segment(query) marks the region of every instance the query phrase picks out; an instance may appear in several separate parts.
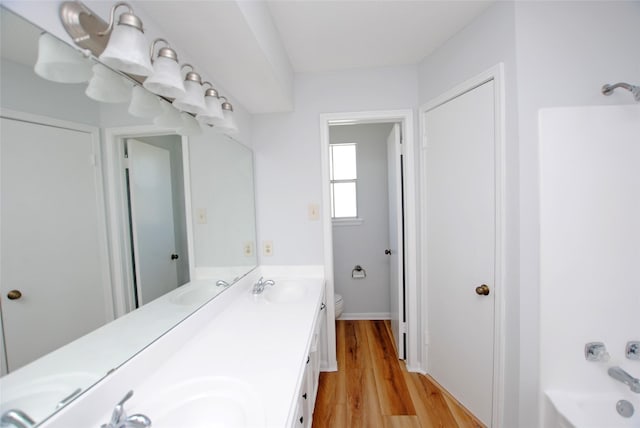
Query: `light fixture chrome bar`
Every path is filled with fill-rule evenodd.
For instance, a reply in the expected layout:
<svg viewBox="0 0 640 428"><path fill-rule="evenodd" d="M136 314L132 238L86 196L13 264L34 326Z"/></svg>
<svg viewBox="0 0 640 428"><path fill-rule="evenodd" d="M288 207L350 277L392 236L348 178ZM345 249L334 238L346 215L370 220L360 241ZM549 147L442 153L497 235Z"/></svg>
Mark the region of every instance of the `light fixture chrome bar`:
<svg viewBox="0 0 640 428"><path fill-rule="evenodd" d="M60 9L60 15L62 23L67 32L71 37L76 45L89 50L97 58L105 49L109 39L97 34L104 33L109 27L108 23L95 14L81 2L75 1L66 1L61 4Z"/></svg>
<svg viewBox="0 0 640 428"><path fill-rule="evenodd" d="M612 94L615 89L620 88L626 89L632 93L636 101L640 101L640 86L637 86L622 82L614 84L605 84L601 90L604 95L608 96Z"/></svg>

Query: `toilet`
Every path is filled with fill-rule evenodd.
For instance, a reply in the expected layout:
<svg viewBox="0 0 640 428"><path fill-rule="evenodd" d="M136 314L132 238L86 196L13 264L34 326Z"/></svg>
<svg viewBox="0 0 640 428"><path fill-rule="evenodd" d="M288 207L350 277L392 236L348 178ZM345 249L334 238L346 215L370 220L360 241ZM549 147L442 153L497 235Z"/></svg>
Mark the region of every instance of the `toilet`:
<svg viewBox="0 0 640 428"><path fill-rule="evenodd" d="M339 294L335 294L334 296L335 300L335 318L338 319L341 315L343 311L344 307L343 297Z"/></svg>

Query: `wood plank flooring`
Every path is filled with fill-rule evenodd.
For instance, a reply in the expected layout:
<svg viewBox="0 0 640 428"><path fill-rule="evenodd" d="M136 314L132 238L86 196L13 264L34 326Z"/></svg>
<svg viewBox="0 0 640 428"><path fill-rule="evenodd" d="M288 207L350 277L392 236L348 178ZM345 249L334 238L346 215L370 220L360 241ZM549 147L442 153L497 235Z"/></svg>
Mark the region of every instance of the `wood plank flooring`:
<svg viewBox="0 0 640 428"><path fill-rule="evenodd" d="M357 321L339 320L336 325L338 372L321 372L317 399L313 420L313 428L465 428L469 427L480 428L485 427L452 397L427 376L408 372L403 361L398 360L389 321Z"/></svg>

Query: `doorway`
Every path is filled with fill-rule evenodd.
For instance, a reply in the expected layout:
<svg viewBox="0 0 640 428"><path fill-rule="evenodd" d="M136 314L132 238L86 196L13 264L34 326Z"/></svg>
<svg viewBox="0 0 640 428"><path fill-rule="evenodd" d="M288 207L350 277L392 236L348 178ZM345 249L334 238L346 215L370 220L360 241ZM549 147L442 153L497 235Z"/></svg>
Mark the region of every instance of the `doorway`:
<svg viewBox="0 0 640 428"><path fill-rule="evenodd" d="M109 209L113 292L114 305L117 318L188 282L193 276L193 231L189 219L191 218L189 153L187 138L176 135L175 131L152 126L130 127L105 129L106 178L108 185L108 205Z"/></svg>
<svg viewBox="0 0 640 428"><path fill-rule="evenodd" d="M397 157L397 161L402 169L402 179L397 179L401 186L397 194L401 201L399 205L405 211L397 217L404 220L404 235L404 240L397 250L382 247L380 251L383 257L389 257L383 253L390 249L393 255L399 255L398 260L404 259L404 296L398 298L398 309L401 303L406 302L403 310L398 310L398 333L403 332L396 337L405 339L405 343L398 348L405 351L403 356L406 360L407 368L412 371L420 371L418 351L419 326L417 308L417 272L415 201L415 178L413 136L413 112L408 110L321 114L322 175L323 189L322 214L326 291L325 296L328 310L326 327L327 337L326 355L323 355L322 369L328 371L337 371L335 321L335 280L337 272L334 265L333 224L331 205L332 199L330 169L330 131L333 126L341 125L393 123L398 124L398 134L402 134L402 158ZM385 173L383 187L387 189L387 178ZM350 279L355 264L348 269ZM401 316L404 321L405 330L400 322ZM389 305L388 319L391 317L391 309ZM388 220L384 230L389 231Z"/></svg>
<svg viewBox="0 0 640 428"><path fill-rule="evenodd" d="M184 215L185 202L180 137L176 135L162 135L123 139L125 162L124 166L133 272L133 301L135 309L167 293L189 281L186 221Z"/></svg>
<svg viewBox="0 0 640 428"><path fill-rule="evenodd" d="M360 320L390 320L395 344L399 359L405 360L406 324L403 241L402 164L400 123L350 123L330 125L329 135L331 203L334 265L334 280L336 313L341 319Z"/></svg>

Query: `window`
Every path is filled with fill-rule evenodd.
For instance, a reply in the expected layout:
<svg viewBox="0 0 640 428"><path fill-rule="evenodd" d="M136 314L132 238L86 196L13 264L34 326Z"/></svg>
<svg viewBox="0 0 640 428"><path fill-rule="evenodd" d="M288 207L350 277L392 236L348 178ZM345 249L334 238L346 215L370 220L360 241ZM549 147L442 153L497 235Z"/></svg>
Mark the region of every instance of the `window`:
<svg viewBox="0 0 640 428"><path fill-rule="evenodd" d="M356 143L342 143L340 144L330 144L330 176L331 198L331 214L333 219L348 218L357 218L357 192Z"/></svg>

